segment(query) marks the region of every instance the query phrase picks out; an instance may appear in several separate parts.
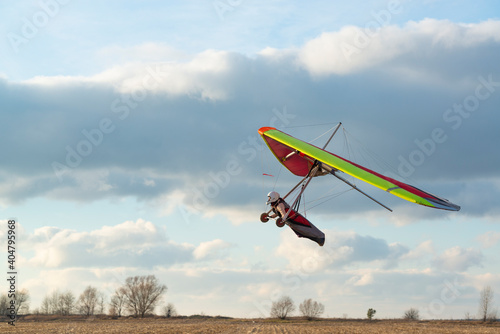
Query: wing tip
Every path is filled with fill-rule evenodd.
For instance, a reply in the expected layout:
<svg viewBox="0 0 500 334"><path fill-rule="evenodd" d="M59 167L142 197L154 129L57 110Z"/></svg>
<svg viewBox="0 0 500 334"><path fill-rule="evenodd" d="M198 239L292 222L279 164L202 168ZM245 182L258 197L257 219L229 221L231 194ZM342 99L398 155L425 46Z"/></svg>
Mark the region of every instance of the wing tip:
<svg viewBox="0 0 500 334"><path fill-rule="evenodd" d="M262 135L267 131L272 130L276 130L276 128L272 127L261 127L258 131L260 135Z"/></svg>
<svg viewBox="0 0 500 334"><path fill-rule="evenodd" d="M450 201L441 198L437 198L433 199L427 198L427 200L433 204L435 208L451 211L460 211L461 207L460 206L450 202Z"/></svg>

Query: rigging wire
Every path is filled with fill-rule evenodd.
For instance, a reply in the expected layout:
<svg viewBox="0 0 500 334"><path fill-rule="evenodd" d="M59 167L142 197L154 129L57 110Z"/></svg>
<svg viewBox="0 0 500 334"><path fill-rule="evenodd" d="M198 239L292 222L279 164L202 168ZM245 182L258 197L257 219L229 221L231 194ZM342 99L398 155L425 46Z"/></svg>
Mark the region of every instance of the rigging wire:
<svg viewBox="0 0 500 334"><path fill-rule="evenodd" d="M272 184L271 190L275 190L278 181L280 177L281 172L283 165L279 164L277 173L273 172L268 174L263 171L274 170L271 168L270 157L267 153L266 155L266 150L262 149L260 151L261 162L262 180L262 191L264 195L264 198L266 198L269 191L269 185ZM273 182L266 182L267 177L275 178ZM267 211L267 204L264 204L265 206L264 210ZM264 175L268 175L265 178Z"/></svg>
<svg viewBox="0 0 500 334"><path fill-rule="evenodd" d="M276 186L279 178L281 174L282 168L283 167L281 163L275 180L275 181L273 185L273 190L276 189Z"/></svg>
<svg viewBox="0 0 500 334"><path fill-rule="evenodd" d="M260 150L261 170L263 171L265 170L264 161L265 157L264 156L264 150ZM262 192L263 194L267 194L266 191L266 182L264 177L261 177L262 181ZM265 212L267 208L267 204L264 205L266 205L264 210ZM266 198L265 196L264 198Z"/></svg>
<svg viewBox="0 0 500 334"><path fill-rule="evenodd" d="M305 191L302 195L303 203L303 207L304 217L308 218L307 217L306 204L305 193L304 195Z"/></svg>
<svg viewBox="0 0 500 334"><path fill-rule="evenodd" d="M329 201L346 193L354 189L354 188L351 187L351 188L343 190L343 191L330 195L319 198L308 203L311 203L324 199L326 199L322 201L313 206L309 207L309 211L310 210Z"/></svg>
<svg viewBox="0 0 500 334"><path fill-rule="evenodd" d="M336 187L335 186L325 193L326 194L310 201L305 201L305 192L301 193L300 198L295 197L297 200L297 202L293 209L299 212L300 208L300 203L302 203L302 207L304 216L308 215L307 214L307 210L310 210L331 200L353 189L352 188L328 195L328 194L334 192ZM311 143L319 139L327 134L331 132L337 127L338 127L339 123L325 123L328 124L333 124L335 125L322 134L309 142ZM344 145L346 145L347 141L345 134L344 135ZM352 151L351 150L348 144L347 144L348 151ZM341 123L341 126L345 132L345 129ZM317 203L311 207L308 205ZM295 191L291 196L295 195ZM302 187L305 185L305 180L304 183ZM308 207L306 209L306 203ZM323 124L317 124L320 125L325 125ZM349 156L353 154L349 154Z"/></svg>
<svg viewBox="0 0 500 334"><path fill-rule="evenodd" d="M341 125L343 132L343 143L337 143L338 148L342 147L342 151L341 156L344 156L351 161L364 165L373 170L396 179L402 179L403 182L417 183L409 178L400 176L395 166L390 164L386 159L382 159L382 156L377 154L371 150L358 139L355 137ZM300 208L300 204L302 204L302 208L305 216L307 210L311 210L319 206L354 189L351 186L350 188L333 194L328 194L334 190L327 191L327 195L319 197L310 201L306 201L304 193L297 195L297 190L295 190L289 195L298 201L287 201L295 203L294 208L298 212ZM319 126L334 124L338 125L338 123L325 123L321 124L305 125L300 126L286 127L284 128L295 128ZM332 131L336 127L334 126L308 143L312 143L316 141ZM279 170L277 176L274 181L273 189L275 190L283 165L279 163ZM356 178L350 177L351 183L356 184Z"/></svg>
<svg viewBox="0 0 500 334"><path fill-rule="evenodd" d="M351 143L349 139L347 130L343 127L342 126L343 133L343 137L344 141L343 144L343 154L348 157L346 158L349 160L354 162L356 159L354 151ZM355 185L356 185L356 179L354 178L349 176L350 181Z"/></svg>
<svg viewBox="0 0 500 334"><path fill-rule="evenodd" d="M359 156L358 160L368 167L384 175L392 177L398 179L402 179L403 182L416 184L416 181L408 177L402 177L395 166L390 164L387 160L382 158L382 156L378 154L371 150L358 139L352 135L349 131L345 130L346 136L350 142L354 142L358 148ZM391 175L387 175L390 173Z"/></svg>
<svg viewBox="0 0 500 334"><path fill-rule="evenodd" d="M344 156L351 161L358 163L362 163L370 165L374 165L373 162L379 167L383 166L383 168L371 168L381 172L390 171L396 175L398 175L397 170L386 161L382 159L379 155L370 150L364 145L348 131L345 128L343 124L341 125L343 132L343 144L338 143L342 146L342 156ZM306 211L313 209L320 205L321 205L354 189L352 187L342 190L332 194L327 194L335 191L335 187L334 187L324 195L310 201L306 201L304 191L298 199L297 191L300 191L301 187L299 187L290 194L289 193L290 198L294 198L294 201L287 201L290 203L297 201L293 209L299 212L301 203L304 215L306 215ZM335 125L322 134L309 142L312 143L316 141L332 131L339 123L324 123L318 124L283 127L288 129L295 128L321 126L334 124ZM278 173L272 173L276 176L274 180L273 191L276 187L283 167L280 163ZM356 178L349 177L352 183L356 185Z"/></svg>
<svg viewBox="0 0 500 334"><path fill-rule="evenodd" d="M293 210L298 212L300 209L300 205L302 197L302 193L297 199L293 208L292 208ZM304 183L301 188L303 189L304 187Z"/></svg>
<svg viewBox="0 0 500 334"><path fill-rule="evenodd" d="M286 126L282 128L286 129L299 128L308 127L321 126L334 124L338 124L339 123L328 122L330 123L326 123L314 124L308 125L292 126Z"/></svg>
<svg viewBox="0 0 500 334"><path fill-rule="evenodd" d="M322 137L333 130L333 129L337 127L335 126L338 126L338 122L337 124L319 136L314 139L308 142L311 143L312 143L318 139Z"/></svg>

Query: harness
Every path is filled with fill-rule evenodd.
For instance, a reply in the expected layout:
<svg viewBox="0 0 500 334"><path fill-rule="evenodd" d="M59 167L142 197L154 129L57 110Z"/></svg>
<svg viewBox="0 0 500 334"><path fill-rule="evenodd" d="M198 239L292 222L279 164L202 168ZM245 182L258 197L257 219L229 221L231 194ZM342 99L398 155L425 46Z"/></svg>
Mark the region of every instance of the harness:
<svg viewBox="0 0 500 334"><path fill-rule="evenodd" d="M290 208L290 206L281 198L279 198L275 203L271 205L272 207L273 212L279 216L281 218L283 218L282 215L278 209L277 211L277 207L280 203L284 203L283 204L285 208L285 211L288 212Z"/></svg>

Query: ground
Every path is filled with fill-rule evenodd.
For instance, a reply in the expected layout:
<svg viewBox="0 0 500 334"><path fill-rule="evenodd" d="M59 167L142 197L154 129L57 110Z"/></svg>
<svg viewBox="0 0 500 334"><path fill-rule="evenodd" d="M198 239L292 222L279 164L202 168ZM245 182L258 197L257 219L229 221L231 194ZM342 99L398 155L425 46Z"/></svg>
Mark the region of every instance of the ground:
<svg viewBox="0 0 500 334"><path fill-rule="evenodd" d="M242 333L254 334L261 333L317 334L324 333L475 333L500 333L500 322L484 323L477 321L415 321L393 320L371 320L325 319L310 321L302 319L281 320L271 319L228 319L210 318L206 319L180 318L172 319L158 318L136 319L132 318L112 319L89 318L91 319L74 318L68 319L45 319L36 321L32 319L27 319L17 322L14 327L5 323L0 324L0 333L36 333L40 334L51 333L99 333L103 334L116 333L186 333L194 334L215 333L237 334Z"/></svg>

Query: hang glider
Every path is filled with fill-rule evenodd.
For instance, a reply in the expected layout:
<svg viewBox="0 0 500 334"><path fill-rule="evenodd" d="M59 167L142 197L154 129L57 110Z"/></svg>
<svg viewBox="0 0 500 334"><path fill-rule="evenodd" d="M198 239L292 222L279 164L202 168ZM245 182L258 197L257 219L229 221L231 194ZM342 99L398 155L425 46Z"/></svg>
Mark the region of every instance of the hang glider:
<svg viewBox="0 0 500 334"><path fill-rule="evenodd" d="M331 174L392 212L392 210L372 197L362 191L358 187L342 177L339 172L342 172L372 185L401 198L414 203L433 208L454 211L460 211L460 206L456 205L445 199L376 172L325 150L326 147L341 124L340 122L339 125L323 148L318 147L298 139L272 127L263 127L257 130L275 156L291 173L309 180L313 177L327 174Z"/></svg>

